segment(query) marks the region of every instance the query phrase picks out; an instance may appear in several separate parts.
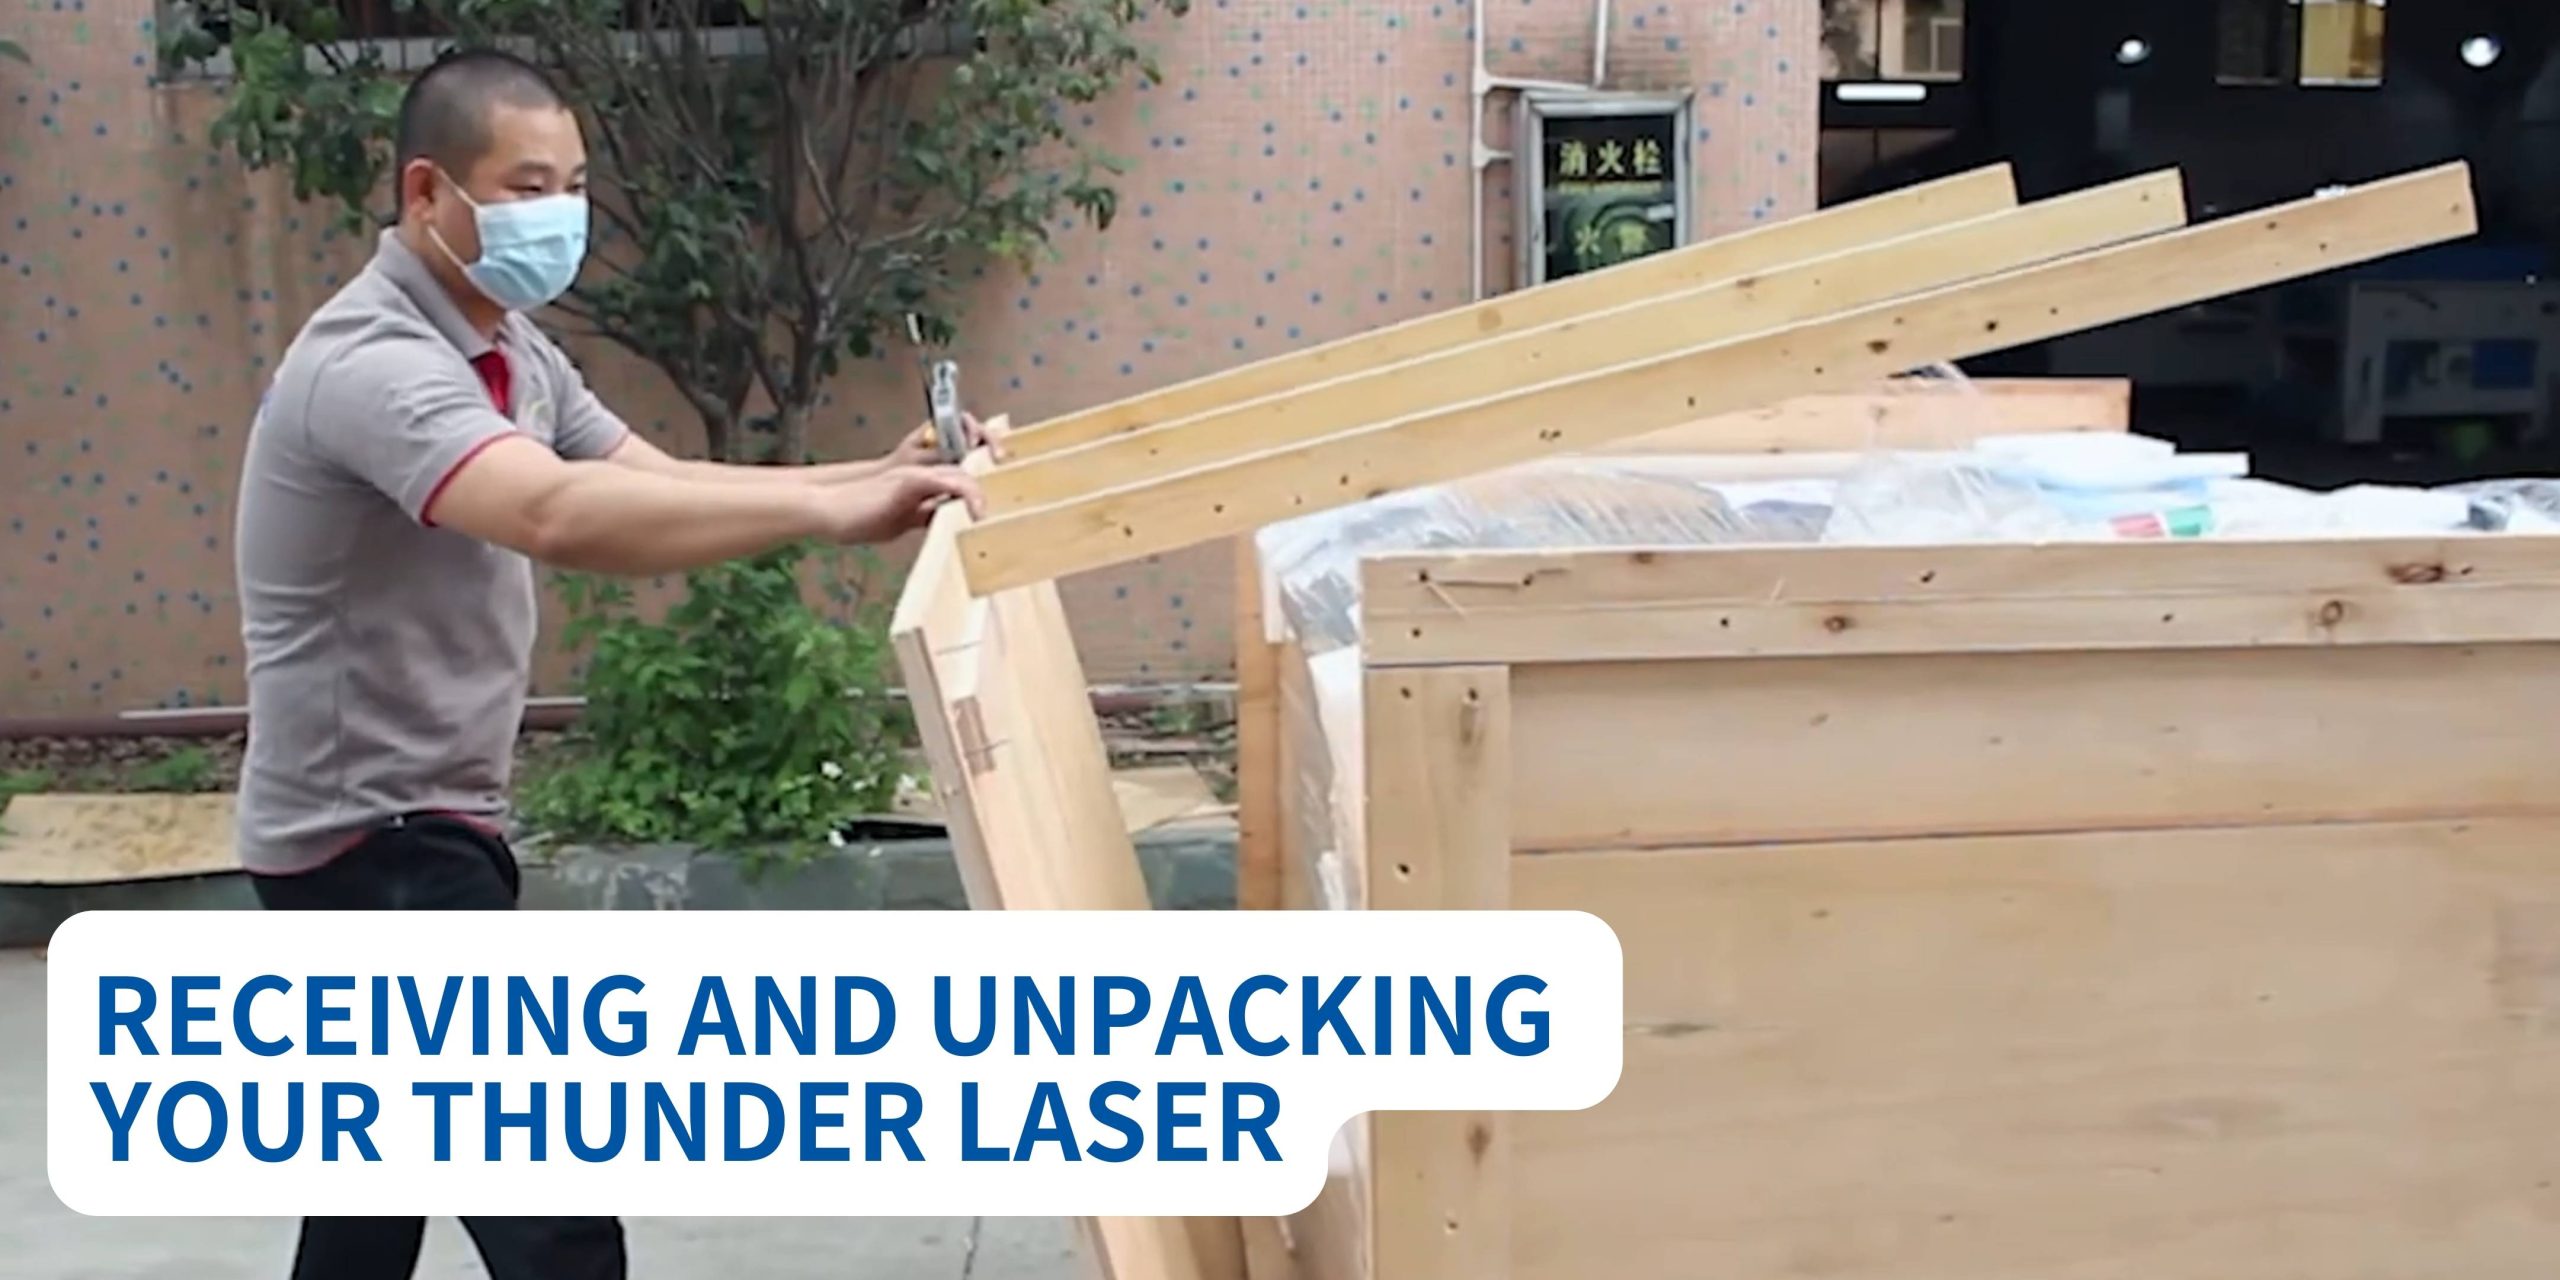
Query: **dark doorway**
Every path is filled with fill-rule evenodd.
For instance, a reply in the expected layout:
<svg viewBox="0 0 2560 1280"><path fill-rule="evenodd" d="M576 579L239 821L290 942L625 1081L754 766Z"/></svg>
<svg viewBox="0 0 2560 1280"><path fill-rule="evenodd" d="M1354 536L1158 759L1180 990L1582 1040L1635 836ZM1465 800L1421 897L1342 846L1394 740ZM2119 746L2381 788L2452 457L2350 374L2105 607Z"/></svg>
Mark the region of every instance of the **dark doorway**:
<svg viewBox="0 0 2560 1280"><path fill-rule="evenodd" d="M2460 157L2472 164L2483 229L2472 240L1969 362L1969 373L2133 376L2139 430L2195 447L2248 449L2263 473L2314 484L2343 479L2424 480L2560 468L2559 326L2548 282L2560 229L2560 5L2548 0L2120 0L1825 0L1822 198L1827 204L2005 159L2028 200L2171 165L2183 170L2193 221L2205 220Z"/></svg>

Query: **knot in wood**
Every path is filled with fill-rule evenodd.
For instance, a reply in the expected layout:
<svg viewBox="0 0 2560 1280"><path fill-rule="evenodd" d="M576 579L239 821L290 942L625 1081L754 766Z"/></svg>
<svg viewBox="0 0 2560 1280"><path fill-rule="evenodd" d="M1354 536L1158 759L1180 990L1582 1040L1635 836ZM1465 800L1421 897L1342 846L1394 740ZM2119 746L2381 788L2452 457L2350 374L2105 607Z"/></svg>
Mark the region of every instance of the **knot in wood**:
<svg viewBox="0 0 2560 1280"><path fill-rule="evenodd" d="M1852 619L1846 615L1835 614L1825 618L1823 625L1826 631L1836 634L1844 632L1854 625Z"/></svg>
<svg viewBox="0 0 2560 1280"><path fill-rule="evenodd" d="M1459 707L1459 734L1462 745L1472 747L1479 744L1483 736L1484 708L1480 702L1470 699Z"/></svg>
<svg viewBox="0 0 2560 1280"><path fill-rule="evenodd" d="M2346 618L2349 608L2343 601L2331 600L2323 604L2317 614L2318 624L2324 628L2334 628Z"/></svg>
<svg viewBox="0 0 2560 1280"><path fill-rule="evenodd" d="M2449 575L2446 566L2441 563L2401 564L2390 566L2390 575L2395 582L2404 585L2421 585L2444 582Z"/></svg>

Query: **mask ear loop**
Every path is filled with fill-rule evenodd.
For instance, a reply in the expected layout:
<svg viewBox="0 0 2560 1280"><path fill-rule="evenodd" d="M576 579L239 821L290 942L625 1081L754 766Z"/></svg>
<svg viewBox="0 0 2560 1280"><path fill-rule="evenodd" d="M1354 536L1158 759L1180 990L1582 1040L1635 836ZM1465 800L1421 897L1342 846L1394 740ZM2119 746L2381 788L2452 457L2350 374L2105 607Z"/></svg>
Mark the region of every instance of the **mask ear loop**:
<svg viewBox="0 0 2560 1280"><path fill-rule="evenodd" d="M475 215L475 224L482 207L452 176L439 165L434 169L438 177L453 189L455 193L472 209ZM427 227L427 233L458 271L467 271L470 265L463 262L434 225L430 223Z"/></svg>

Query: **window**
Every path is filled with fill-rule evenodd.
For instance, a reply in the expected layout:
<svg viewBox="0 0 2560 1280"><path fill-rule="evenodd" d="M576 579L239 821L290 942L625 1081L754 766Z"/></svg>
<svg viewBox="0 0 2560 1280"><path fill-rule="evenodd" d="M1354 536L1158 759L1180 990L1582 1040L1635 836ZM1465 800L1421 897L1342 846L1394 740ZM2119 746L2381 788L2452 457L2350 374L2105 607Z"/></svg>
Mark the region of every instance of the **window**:
<svg viewBox="0 0 2560 1280"><path fill-rule="evenodd" d="M1824 0L1822 37L1824 78L1831 81L1954 81L1962 78L1964 41L1964 0Z"/></svg>
<svg viewBox="0 0 2560 1280"><path fill-rule="evenodd" d="M1899 53L1900 75L1913 79L1954 80L1963 77L1964 23L1962 0L1901 0L1903 37L1898 50L1888 43L1882 59L1890 75Z"/></svg>
<svg viewBox="0 0 2560 1280"><path fill-rule="evenodd" d="M2301 0L2301 83L2305 85L2361 87L2377 86L2383 81L2385 8L2384 0Z"/></svg>
<svg viewBox="0 0 2560 1280"><path fill-rule="evenodd" d="M1824 87L1823 123L1826 127L1952 129L1971 116L1974 108L1964 80L1967 36L1965 0L1822 0L1821 50Z"/></svg>
<svg viewBox="0 0 2560 1280"><path fill-rule="evenodd" d="M2384 0L2218 0L2217 82L2229 86L2373 87L2382 84L2385 68L2384 37L2387 8Z"/></svg>

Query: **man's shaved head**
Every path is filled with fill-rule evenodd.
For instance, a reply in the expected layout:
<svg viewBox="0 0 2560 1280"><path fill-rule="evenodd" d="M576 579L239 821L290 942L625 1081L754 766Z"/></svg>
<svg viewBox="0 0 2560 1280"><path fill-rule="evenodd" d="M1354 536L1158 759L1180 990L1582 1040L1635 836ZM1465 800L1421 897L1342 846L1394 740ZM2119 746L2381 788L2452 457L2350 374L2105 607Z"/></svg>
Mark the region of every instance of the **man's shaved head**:
<svg viewBox="0 0 2560 1280"><path fill-rule="evenodd" d="M405 170L413 160L425 159L460 180L488 153L493 141L492 116L499 108L565 110L566 100L542 69L518 57L492 48L452 50L414 79L403 99L397 126L395 171Z"/></svg>
<svg viewBox="0 0 2560 1280"><path fill-rule="evenodd" d="M480 219L510 202L586 194L588 160L577 116L545 71L519 57L489 48L448 53L417 77L406 92L398 118L396 144L400 234L473 317L494 326L497 313L489 299L462 274L482 254Z"/></svg>

